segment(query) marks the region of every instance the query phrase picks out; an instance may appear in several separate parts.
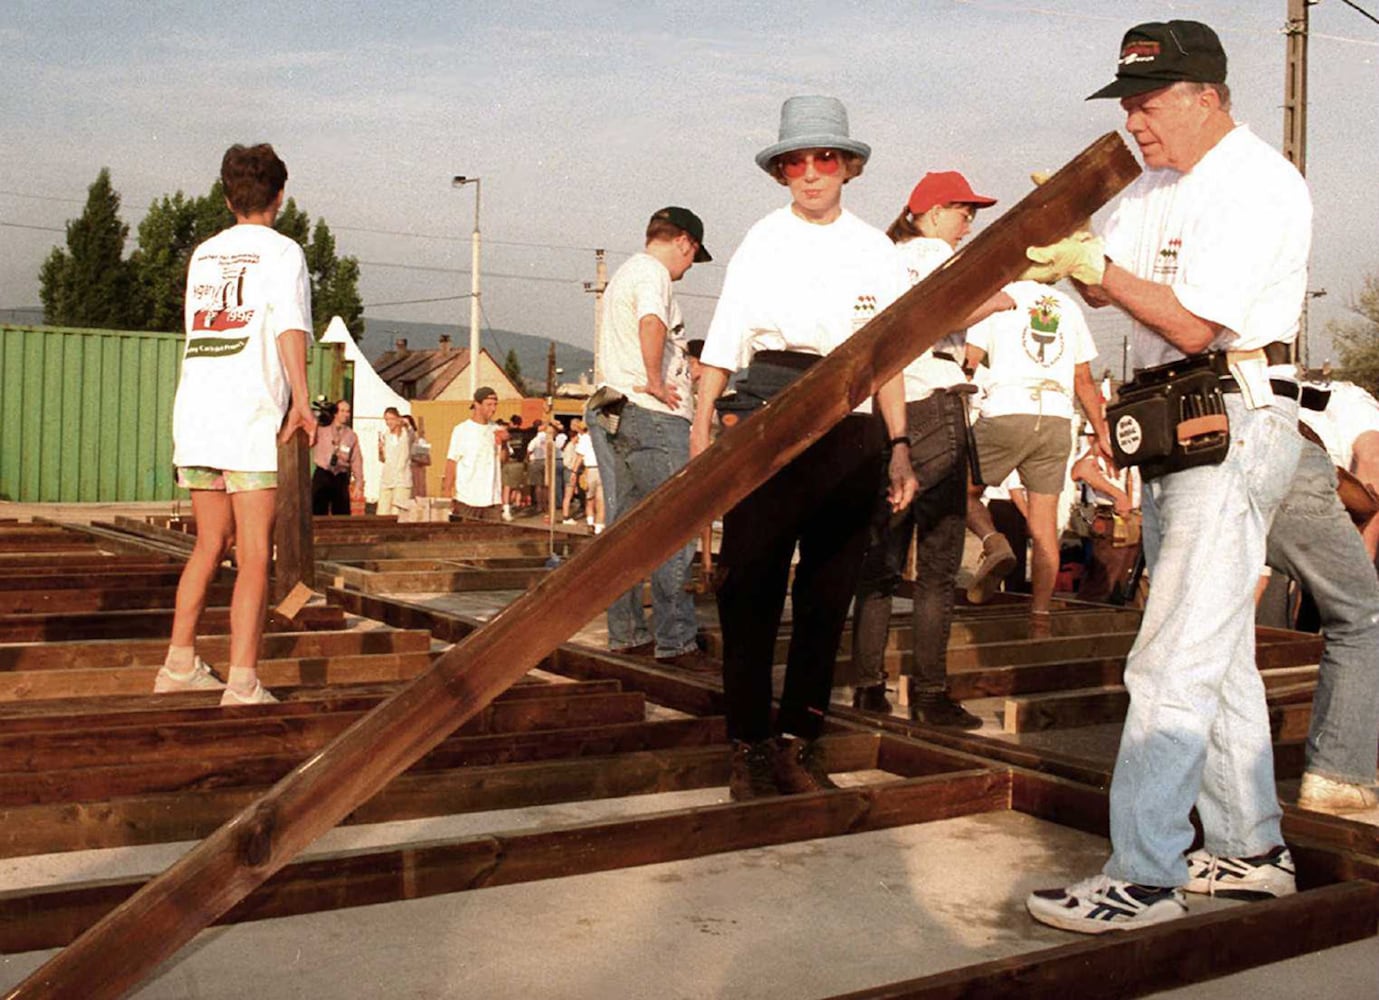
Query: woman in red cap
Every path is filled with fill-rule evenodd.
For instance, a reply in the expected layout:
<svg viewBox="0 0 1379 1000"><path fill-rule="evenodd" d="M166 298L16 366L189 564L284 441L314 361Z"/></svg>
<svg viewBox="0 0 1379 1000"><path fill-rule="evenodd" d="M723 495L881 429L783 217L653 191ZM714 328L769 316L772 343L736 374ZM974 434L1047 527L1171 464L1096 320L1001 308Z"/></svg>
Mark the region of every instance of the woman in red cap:
<svg viewBox="0 0 1379 1000"><path fill-rule="evenodd" d="M910 674L906 678L911 719L931 725L972 729L982 722L951 697L947 688L946 651L951 626L954 581L960 566L965 535L969 441L964 396L972 391L961 364L963 332L950 334L904 369L904 381L910 460L919 485L915 501L900 515L892 517L888 505L879 502L872 523L868 549L857 590L853 638L854 708L888 714L892 708L885 694L884 652L889 630L891 603L912 537L917 536L917 568L913 604L914 655ZM886 233L898 246L913 285L918 283L950 257L968 233L976 210L995 204L995 199L974 193L960 172L926 173ZM995 294L968 317L968 325L1014 304L1003 292Z"/></svg>

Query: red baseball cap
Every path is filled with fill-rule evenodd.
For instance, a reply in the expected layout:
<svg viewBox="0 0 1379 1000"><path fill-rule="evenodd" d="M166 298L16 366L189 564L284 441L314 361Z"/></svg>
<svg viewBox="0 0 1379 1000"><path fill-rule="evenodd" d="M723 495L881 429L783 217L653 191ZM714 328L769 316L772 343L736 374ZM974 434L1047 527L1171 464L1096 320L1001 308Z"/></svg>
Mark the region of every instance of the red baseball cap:
<svg viewBox="0 0 1379 1000"><path fill-rule="evenodd" d="M996 199L974 193L965 177L957 171L928 172L914 188L907 203L908 210L914 215L920 215L936 205L955 203L986 207L996 204Z"/></svg>

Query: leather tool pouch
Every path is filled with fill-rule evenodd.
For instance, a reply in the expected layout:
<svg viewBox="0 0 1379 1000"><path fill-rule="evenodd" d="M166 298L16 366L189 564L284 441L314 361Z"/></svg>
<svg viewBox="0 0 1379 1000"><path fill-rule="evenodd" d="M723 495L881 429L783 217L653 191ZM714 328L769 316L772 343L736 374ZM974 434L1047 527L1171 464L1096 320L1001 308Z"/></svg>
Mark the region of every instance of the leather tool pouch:
<svg viewBox="0 0 1379 1000"><path fill-rule="evenodd" d="M1220 385L1226 358L1219 354L1201 355L1138 371L1133 379L1121 387L1117 401L1106 409L1113 453L1118 466L1139 466L1145 480L1200 465L1218 464L1224 460L1229 449L1229 424Z"/></svg>
<svg viewBox="0 0 1379 1000"><path fill-rule="evenodd" d="M764 406L772 398L795 381L822 358L818 355L787 351L759 351L753 356L743 377L734 385L734 392L723 395L714 403L724 429L731 428Z"/></svg>

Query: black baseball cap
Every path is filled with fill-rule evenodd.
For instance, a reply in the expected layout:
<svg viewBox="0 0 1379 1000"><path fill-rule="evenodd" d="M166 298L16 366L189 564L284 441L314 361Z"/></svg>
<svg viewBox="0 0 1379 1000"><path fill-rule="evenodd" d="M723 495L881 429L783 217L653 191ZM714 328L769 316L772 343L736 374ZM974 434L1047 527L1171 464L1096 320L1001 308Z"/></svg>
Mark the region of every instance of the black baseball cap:
<svg viewBox="0 0 1379 1000"><path fill-rule="evenodd" d="M1173 82L1224 83L1227 75L1227 58L1216 32L1207 25L1196 21L1175 20L1139 24L1127 31L1123 38L1115 81L1089 96L1087 100L1106 98L1124 98L1170 86Z"/></svg>
<svg viewBox="0 0 1379 1000"><path fill-rule="evenodd" d="M685 231L698 245L694 259L695 263L711 262L712 258L703 243L704 226L699 217L688 209L676 206L669 206L654 213L651 220L664 220Z"/></svg>

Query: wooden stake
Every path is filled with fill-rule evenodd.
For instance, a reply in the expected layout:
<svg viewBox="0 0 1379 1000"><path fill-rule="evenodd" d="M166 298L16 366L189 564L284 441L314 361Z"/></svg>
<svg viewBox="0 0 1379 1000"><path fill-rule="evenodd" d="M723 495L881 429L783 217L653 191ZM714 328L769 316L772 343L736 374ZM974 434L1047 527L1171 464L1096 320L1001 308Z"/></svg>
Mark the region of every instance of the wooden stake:
<svg viewBox="0 0 1379 1000"><path fill-rule="evenodd" d="M1112 198L1141 171L1120 137L1109 132L1025 198L952 260L910 291L758 413L728 433L572 558L437 661L432 669L358 723L82 935L12 991L11 999L121 997L211 922L247 895L510 685L568 636L830 429L929 346L957 327L974 308L1026 268L1026 247L1054 242Z"/></svg>

